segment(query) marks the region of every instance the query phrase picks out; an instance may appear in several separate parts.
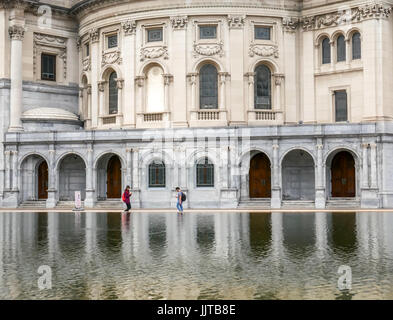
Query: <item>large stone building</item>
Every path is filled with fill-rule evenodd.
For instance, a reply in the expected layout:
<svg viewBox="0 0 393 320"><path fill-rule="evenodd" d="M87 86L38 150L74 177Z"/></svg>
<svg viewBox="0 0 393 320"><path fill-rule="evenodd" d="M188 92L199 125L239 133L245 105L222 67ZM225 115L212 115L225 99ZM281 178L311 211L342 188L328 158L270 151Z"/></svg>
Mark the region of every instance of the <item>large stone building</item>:
<svg viewBox="0 0 393 320"><path fill-rule="evenodd" d="M174 187L181 186L188 194L187 205L191 207L232 207L258 205L276 208L299 205L320 208L332 206L393 207L393 143L393 28L391 12L393 1L349 0L214 0L0 0L0 202L3 207L16 207L25 202L44 200L48 208L73 199L75 191L81 191L85 206L91 207L102 201L119 198L123 187L131 184L134 207L168 207L174 203Z"/></svg>

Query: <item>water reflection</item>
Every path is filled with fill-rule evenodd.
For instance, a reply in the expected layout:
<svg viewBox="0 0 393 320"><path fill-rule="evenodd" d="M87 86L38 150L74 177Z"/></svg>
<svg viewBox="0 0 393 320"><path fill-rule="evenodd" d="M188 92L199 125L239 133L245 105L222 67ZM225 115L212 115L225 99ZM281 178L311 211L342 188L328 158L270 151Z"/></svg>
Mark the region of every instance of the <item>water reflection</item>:
<svg viewBox="0 0 393 320"><path fill-rule="evenodd" d="M178 214L112 213L0 213L0 299L43 299L289 299L342 299L393 298L393 213L318 213L278 213ZM337 289L338 267L344 264L352 268L353 283L351 290L341 291ZM52 267L52 290L39 291L37 287L38 267L45 264Z"/></svg>

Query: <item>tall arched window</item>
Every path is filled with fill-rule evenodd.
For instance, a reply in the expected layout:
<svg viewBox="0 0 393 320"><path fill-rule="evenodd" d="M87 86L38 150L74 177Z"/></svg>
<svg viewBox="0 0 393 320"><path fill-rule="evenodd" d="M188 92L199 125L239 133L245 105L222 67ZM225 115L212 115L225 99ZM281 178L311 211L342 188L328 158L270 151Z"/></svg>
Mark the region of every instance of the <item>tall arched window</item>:
<svg viewBox="0 0 393 320"><path fill-rule="evenodd" d="M322 62L323 64L327 64L331 63L331 55L330 40L327 38L325 38L322 42Z"/></svg>
<svg viewBox="0 0 393 320"><path fill-rule="evenodd" d="M269 68L265 65L260 65L255 69L254 90L254 105L255 109L272 109L271 96L271 72Z"/></svg>
<svg viewBox="0 0 393 320"><path fill-rule="evenodd" d="M352 37L352 60L361 59L361 37L359 32L355 32Z"/></svg>
<svg viewBox="0 0 393 320"><path fill-rule="evenodd" d="M117 76L116 72L112 72L110 75L109 80L109 114L116 114L118 111L118 95L117 80Z"/></svg>
<svg viewBox="0 0 393 320"><path fill-rule="evenodd" d="M146 113L159 113L164 112L165 107L164 94L164 86L163 69L158 65L152 65L146 74L147 80L147 96Z"/></svg>
<svg viewBox="0 0 393 320"><path fill-rule="evenodd" d="M214 165L209 161L210 160L206 157L199 160L196 165L196 169L197 187L214 187Z"/></svg>
<svg viewBox="0 0 393 320"><path fill-rule="evenodd" d="M345 39L343 35L340 35L337 39L337 62L341 62L346 60L346 46Z"/></svg>
<svg viewBox="0 0 393 320"><path fill-rule="evenodd" d="M205 64L200 70L200 76L199 74L200 82L200 109L218 109L218 75L217 70L215 66L211 64Z"/></svg>
<svg viewBox="0 0 393 320"><path fill-rule="evenodd" d="M149 187L152 188L161 187L165 187L166 185L165 168L165 164L161 161L153 161L149 166Z"/></svg>

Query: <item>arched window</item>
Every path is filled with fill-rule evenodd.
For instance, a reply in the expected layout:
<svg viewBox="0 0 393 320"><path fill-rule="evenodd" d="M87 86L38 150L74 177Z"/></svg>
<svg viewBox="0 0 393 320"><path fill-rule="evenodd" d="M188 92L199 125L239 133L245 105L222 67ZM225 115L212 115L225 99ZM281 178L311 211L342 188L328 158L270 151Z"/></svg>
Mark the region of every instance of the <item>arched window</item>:
<svg viewBox="0 0 393 320"><path fill-rule="evenodd" d="M164 88L163 69L158 65L152 65L146 74L147 80L147 98L146 113L159 113L164 112L165 107L164 96Z"/></svg>
<svg viewBox="0 0 393 320"><path fill-rule="evenodd" d="M196 167L197 188L198 187L214 187L214 165L209 161L210 160L206 157L197 162Z"/></svg>
<svg viewBox="0 0 393 320"><path fill-rule="evenodd" d="M153 161L149 166L149 187L151 188L164 187L166 186L165 165L162 161Z"/></svg>
<svg viewBox="0 0 393 320"><path fill-rule="evenodd" d="M118 111L118 95L117 80L117 76L116 72L112 72L110 75L109 80L109 114L116 114Z"/></svg>
<svg viewBox="0 0 393 320"><path fill-rule="evenodd" d="M352 60L361 59L361 39L360 34L359 32L355 32L352 37Z"/></svg>
<svg viewBox="0 0 393 320"><path fill-rule="evenodd" d="M330 40L327 38L325 38L322 42L322 62L323 64L327 64L331 63L331 55Z"/></svg>
<svg viewBox="0 0 393 320"><path fill-rule="evenodd" d="M346 46L345 39L343 35L340 35L337 39L337 62L341 62L346 60Z"/></svg>
<svg viewBox="0 0 393 320"><path fill-rule="evenodd" d="M272 109L271 98L271 72L268 67L264 65L260 65L255 69L254 90L254 105L255 109Z"/></svg>
<svg viewBox="0 0 393 320"><path fill-rule="evenodd" d="M215 66L211 64L205 64L200 70L200 76L199 74L200 82L200 109L218 109L218 77L217 70Z"/></svg>

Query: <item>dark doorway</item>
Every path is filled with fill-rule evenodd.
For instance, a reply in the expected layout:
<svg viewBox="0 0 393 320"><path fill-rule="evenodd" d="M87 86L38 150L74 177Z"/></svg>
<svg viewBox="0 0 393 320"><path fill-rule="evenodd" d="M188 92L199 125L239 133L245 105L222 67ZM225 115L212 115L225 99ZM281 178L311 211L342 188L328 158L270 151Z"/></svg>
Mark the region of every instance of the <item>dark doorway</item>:
<svg viewBox="0 0 393 320"><path fill-rule="evenodd" d="M355 168L355 162L353 157L350 153L346 151L342 151L335 155L332 161L331 170L332 197L355 197L356 193Z"/></svg>
<svg viewBox="0 0 393 320"><path fill-rule="evenodd" d="M48 166L46 162L47 161L42 161L38 168L38 199L47 199L48 197Z"/></svg>
<svg viewBox="0 0 393 320"><path fill-rule="evenodd" d="M266 155L262 153L258 153L252 158L250 162L249 179L249 190L250 198L271 198L271 175L270 160Z"/></svg>
<svg viewBox="0 0 393 320"><path fill-rule="evenodd" d="M121 196L121 166L120 159L116 156L112 156L109 161L108 163L107 172L107 198L120 198Z"/></svg>

